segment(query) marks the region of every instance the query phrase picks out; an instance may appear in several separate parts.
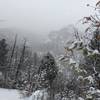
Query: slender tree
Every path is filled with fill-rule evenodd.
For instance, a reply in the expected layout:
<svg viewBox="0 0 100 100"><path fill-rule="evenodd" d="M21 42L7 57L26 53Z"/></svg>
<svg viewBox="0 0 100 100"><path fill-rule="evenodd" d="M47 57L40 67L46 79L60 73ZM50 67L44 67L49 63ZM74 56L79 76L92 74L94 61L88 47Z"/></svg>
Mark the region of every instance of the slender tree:
<svg viewBox="0 0 100 100"><path fill-rule="evenodd" d="M7 67L11 67L12 61L14 54L16 46L17 38L17 34L16 34L14 43L11 54L9 64L10 65Z"/></svg>
<svg viewBox="0 0 100 100"><path fill-rule="evenodd" d="M18 75L22 66L23 66L24 57L25 53L26 45L26 41L25 39L23 46L23 47L20 58L18 66L16 70L15 80L16 79L17 80L18 79Z"/></svg>
<svg viewBox="0 0 100 100"><path fill-rule="evenodd" d="M2 66L6 66L7 62L7 56L8 50L7 46L8 46L5 39L1 39L3 40L0 40L0 65Z"/></svg>

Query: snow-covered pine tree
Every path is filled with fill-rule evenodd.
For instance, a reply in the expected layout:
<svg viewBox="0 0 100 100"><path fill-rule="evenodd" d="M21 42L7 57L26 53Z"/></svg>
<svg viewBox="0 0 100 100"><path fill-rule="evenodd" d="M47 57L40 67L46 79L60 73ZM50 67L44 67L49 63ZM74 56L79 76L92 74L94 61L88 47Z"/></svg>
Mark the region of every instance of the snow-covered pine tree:
<svg viewBox="0 0 100 100"><path fill-rule="evenodd" d="M49 88L50 94L50 100L54 100L54 98L53 87L52 89L53 85L52 87L54 79L56 78L57 72L58 71L54 57L49 53L47 53L43 58L40 63L39 71L38 71L40 75L40 77L42 81L41 84L42 82L43 87L48 88Z"/></svg>
<svg viewBox="0 0 100 100"><path fill-rule="evenodd" d="M82 91L81 94L78 94L79 98L83 98L83 100L97 100L99 98L100 100L100 21L99 16L100 12L98 14L92 15L88 17L84 17L85 21L85 22L82 23L89 23L89 27L87 28L85 32L85 37L87 33L88 34L87 37L88 35L87 39L89 39L87 43L84 43L83 41L83 48L80 50L82 50L84 55L83 56L84 58L82 63L80 62L80 58L75 59L76 53L74 56L70 57L68 61L69 61L70 66L76 74L77 79L76 83L77 82L80 84L76 84L80 86L79 88L80 88L79 90L77 89L79 92L81 88ZM99 7L100 7L100 3L99 1L95 8L96 11L100 11ZM75 49L77 50L75 51L81 51L75 47L74 49L73 47L73 54ZM89 36L90 33L92 36L92 38L90 37ZM78 44L80 43L78 42L77 42Z"/></svg>
<svg viewBox="0 0 100 100"><path fill-rule="evenodd" d="M96 29L92 34L93 34L93 36L88 45L88 47L90 50L90 52L87 48L87 53L89 54L85 56L85 62L86 60L85 68L88 72L88 73L92 74L96 72L100 73L100 66L99 68L100 64L100 29Z"/></svg>

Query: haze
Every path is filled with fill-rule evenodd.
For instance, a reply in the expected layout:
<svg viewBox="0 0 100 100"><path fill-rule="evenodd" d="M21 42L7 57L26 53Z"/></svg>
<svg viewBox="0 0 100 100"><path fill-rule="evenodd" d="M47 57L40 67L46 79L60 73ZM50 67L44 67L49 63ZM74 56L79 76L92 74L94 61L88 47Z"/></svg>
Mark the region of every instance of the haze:
<svg viewBox="0 0 100 100"><path fill-rule="evenodd" d="M91 12L91 8L86 7L86 4L89 3L94 5L95 1L96 0L0 0L0 18L1 20L5 20L5 22L1 22L0 24L0 28L4 27L13 27L22 29L32 31L32 32L37 34L38 33L43 35L48 33L53 30L57 30L63 27L65 27L69 24L74 24L80 19L84 16L88 16Z"/></svg>

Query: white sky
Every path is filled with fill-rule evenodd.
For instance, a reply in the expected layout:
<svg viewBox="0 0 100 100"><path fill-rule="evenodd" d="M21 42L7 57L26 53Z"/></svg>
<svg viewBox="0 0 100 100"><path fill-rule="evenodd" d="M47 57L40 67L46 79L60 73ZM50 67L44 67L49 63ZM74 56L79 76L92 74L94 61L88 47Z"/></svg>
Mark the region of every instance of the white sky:
<svg viewBox="0 0 100 100"><path fill-rule="evenodd" d="M44 34L51 32L49 31L54 30L59 29L68 25L69 24L74 24L80 19L84 16L88 16L91 12L91 8L86 7L86 4L89 3L93 5L95 4L96 0L0 0L0 19L8 20L4 23L0 23L0 27L12 27L21 28L26 30L30 30L34 32L41 33L41 34L46 33Z"/></svg>

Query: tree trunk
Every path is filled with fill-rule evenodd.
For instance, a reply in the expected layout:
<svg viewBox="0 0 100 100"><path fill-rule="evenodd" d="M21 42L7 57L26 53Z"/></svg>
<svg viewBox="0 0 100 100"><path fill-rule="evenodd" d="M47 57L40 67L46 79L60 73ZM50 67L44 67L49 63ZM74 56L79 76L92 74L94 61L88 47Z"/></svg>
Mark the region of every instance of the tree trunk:
<svg viewBox="0 0 100 100"><path fill-rule="evenodd" d="M50 87L49 91L50 95L50 99L48 100L54 100L54 94L52 82L50 82Z"/></svg>

